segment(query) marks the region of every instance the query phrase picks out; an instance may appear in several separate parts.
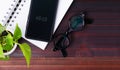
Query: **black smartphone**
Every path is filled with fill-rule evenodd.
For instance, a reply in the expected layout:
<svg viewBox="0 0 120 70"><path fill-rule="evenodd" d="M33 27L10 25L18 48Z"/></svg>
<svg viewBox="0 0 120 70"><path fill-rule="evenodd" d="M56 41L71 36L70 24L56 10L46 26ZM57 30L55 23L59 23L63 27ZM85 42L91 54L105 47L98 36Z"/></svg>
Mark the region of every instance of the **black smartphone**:
<svg viewBox="0 0 120 70"><path fill-rule="evenodd" d="M26 28L25 37L31 39L39 40L48 42L49 41L51 40L51 35L52 37L55 22L55 18L57 10L59 0L32 0L31 2L31 6L30 8L28 20Z"/></svg>

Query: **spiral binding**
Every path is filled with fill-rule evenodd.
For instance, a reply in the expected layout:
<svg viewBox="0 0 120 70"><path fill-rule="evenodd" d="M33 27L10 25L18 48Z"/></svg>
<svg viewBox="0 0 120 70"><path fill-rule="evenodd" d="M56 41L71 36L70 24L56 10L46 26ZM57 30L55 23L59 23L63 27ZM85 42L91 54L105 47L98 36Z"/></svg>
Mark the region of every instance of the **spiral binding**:
<svg viewBox="0 0 120 70"><path fill-rule="evenodd" d="M7 27L9 23L10 22L14 22L14 20L10 20L14 17L15 20L16 18L18 17L13 15L16 14L18 15L24 5L24 2L25 4L26 0L13 0L13 3L12 3L10 8L9 9L10 12L6 12L6 14L9 16L4 16L5 20L2 20L3 24L3 25ZM9 25L12 26L12 24ZM17 11L18 10L20 11Z"/></svg>

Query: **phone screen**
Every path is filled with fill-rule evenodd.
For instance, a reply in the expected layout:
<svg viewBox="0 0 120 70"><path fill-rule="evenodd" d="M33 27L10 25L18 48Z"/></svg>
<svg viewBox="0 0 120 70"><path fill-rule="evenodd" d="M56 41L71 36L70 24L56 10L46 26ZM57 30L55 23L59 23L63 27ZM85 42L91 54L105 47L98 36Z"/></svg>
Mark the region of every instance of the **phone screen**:
<svg viewBox="0 0 120 70"><path fill-rule="evenodd" d="M26 33L25 34L26 38L38 40L44 41L48 41L46 42L50 41L51 37L53 33L54 26L56 14L56 12L58 4L58 0L32 0L30 9L29 14L27 25L26 29Z"/></svg>

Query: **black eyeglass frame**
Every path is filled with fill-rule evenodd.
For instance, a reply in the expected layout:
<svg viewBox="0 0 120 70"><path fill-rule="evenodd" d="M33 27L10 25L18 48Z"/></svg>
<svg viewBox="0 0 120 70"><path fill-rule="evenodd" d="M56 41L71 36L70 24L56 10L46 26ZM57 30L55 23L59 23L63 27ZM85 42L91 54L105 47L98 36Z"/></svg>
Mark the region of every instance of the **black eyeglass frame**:
<svg viewBox="0 0 120 70"><path fill-rule="evenodd" d="M85 17L85 14L83 13L79 15L72 16L71 18L69 19L69 26L67 30L65 33L58 34L58 35L54 37L55 39L53 41L55 47L53 48L53 51L61 50L63 56L66 57L68 55L66 50L66 48L68 48L70 46L71 40L69 36L69 34L74 31L82 31L84 28L85 27L85 18L84 18ZM75 18L77 19L77 18L81 18L82 20L81 21L82 21L82 24L77 27L80 27L80 28L72 29L71 25L74 23L71 23L72 22L72 19L74 21ZM67 41L68 42L68 44L65 44L65 41ZM59 37L60 37L60 38ZM59 39L58 39L59 38Z"/></svg>

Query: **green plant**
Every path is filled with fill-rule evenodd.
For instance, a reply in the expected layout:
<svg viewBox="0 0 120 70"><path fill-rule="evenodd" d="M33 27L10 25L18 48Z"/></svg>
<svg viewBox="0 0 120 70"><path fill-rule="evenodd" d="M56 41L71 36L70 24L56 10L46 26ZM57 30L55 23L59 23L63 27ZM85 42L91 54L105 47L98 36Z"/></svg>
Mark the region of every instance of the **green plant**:
<svg viewBox="0 0 120 70"><path fill-rule="evenodd" d="M4 60L9 59L9 55L5 56L7 55L4 55L4 52L7 52L11 50L15 44L17 44L21 50L24 56L28 67L29 67L30 63L31 55L31 50L30 46L26 43L19 43L18 40L22 37L22 33L20 28L19 27L17 23L14 33L12 34L10 31L6 30L6 27L1 25L0 23L0 59Z"/></svg>

